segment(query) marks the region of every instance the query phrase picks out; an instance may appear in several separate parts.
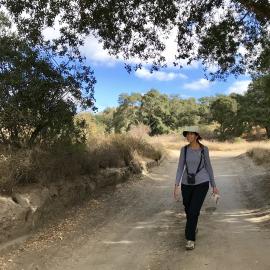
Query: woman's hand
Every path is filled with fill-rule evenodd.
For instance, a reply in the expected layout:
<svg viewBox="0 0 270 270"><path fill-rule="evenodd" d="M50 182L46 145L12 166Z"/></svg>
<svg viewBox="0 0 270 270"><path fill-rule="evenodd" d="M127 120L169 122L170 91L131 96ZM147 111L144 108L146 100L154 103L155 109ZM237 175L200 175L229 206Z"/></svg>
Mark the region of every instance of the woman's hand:
<svg viewBox="0 0 270 270"><path fill-rule="evenodd" d="M179 186L175 185L174 192L174 199L177 201L181 200L179 198Z"/></svg>
<svg viewBox="0 0 270 270"><path fill-rule="evenodd" d="M217 187L213 187L213 194L219 194L219 189L218 191Z"/></svg>

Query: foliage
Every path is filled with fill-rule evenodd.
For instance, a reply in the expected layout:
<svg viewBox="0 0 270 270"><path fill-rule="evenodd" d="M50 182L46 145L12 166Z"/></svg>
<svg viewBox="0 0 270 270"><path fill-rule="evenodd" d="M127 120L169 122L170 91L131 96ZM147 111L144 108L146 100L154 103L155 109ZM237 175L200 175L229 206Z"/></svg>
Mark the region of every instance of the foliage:
<svg viewBox="0 0 270 270"><path fill-rule="evenodd" d="M169 96L165 94L161 94L157 89L150 89L147 93L143 94L135 93L128 94L124 93L119 96L119 105L113 114L113 118L111 122L114 128L112 129L117 133L129 132L132 126L137 126L141 124L148 126L150 129L149 135L154 136L152 135L164 134L168 133L172 130L176 130L183 125L191 125L198 122L200 118L198 111L199 106L194 98L184 100L176 96Z"/></svg>
<svg viewBox="0 0 270 270"><path fill-rule="evenodd" d="M252 125L259 125L265 128L268 138L270 138L270 116L269 118L270 112L270 75L266 75L261 77L257 78L250 84L248 89L245 95L244 105L242 110L246 120Z"/></svg>
<svg viewBox="0 0 270 270"><path fill-rule="evenodd" d="M236 136L240 133L239 135L241 135L243 131L238 125L236 125L237 120L238 116L237 113L238 109L238 105L236 100L229 96L224 96L220 95L210 106L210 110L212 114L213 120L218 122L220 125L217 131L220 138L220 139L224 140L228 138Z"/></svg>
<svg viewBox="0 0 270 270"><path fill-rule="evenodd" d="M113 116L116 109L114 108L107 107L100 113L95 114L95 118L97 122L98 125L104 125L105 127L105 132L109 133L113 133L114 131Z"/></svg>
<svg viewBox="0 0 270 270"><path fill-rule="evenodd" d="M118 101L119 105L118 107L113 113L113 121L114 129L116 133L120 133L124 131L128 131L130 129L131 125L135 125L139 123L139 119L140 117L138 113L139 113L139 104L141 100L141 94L135 93L130 94L132 95L125 94L127 93L123 93L119 95L119 97Z"/></svg>
<svg viewBox="0 0 270 270"><path fill-rule="evenodd" d="M92 71L88 67L76 62L69 61L65 62L61 61L61 56L55 54L49 47L31 46L27 40L21 38L14 34L7 31L8 21L3 15L0 21L0 82L0 143L20 146L29 146L38 143L52 143L59 140L71 141L76 140L83 141L83 134L81 134L81 129L83 122L72 120L75 114L78 106L85 108L89 107L95 109L93 105L93 86L95 82ZM55 61L59 59L60 65Z"/></svg>
<svg viewBox="0 0 270 270"><path fill-rule="evenodd" d="M118 1L71 1L67 0L55 1L9 0L1 0L0 5L8 10L13 17L19 31L35 44L42 42L42 30L47 27L53 27L55 23L60 22L60 37L53 42L55 48L65 52L70 48L75 48L83 44L85 37L90 34L95 35L113 55L122 55L125 59L136 57L144 61L150 60L153 70L167 62L163 55L166 40L175 30L177 41L177 51L174 64L180 66L185 62L189 63L194 60L201 60L205 67L214 64L219 68L212 78L225 78L230 72L236 75L244 73L248 70L256 70L259 65L269 70L269 61L264 61L270 50L269 35L270 5L268 0L196 0L190 1L184 0L174 1L170 0L138 1L133 0L129 1L122 0ZM135 68L141 67L139 63ZM128 70L132 66L127 65Z"/></svg>

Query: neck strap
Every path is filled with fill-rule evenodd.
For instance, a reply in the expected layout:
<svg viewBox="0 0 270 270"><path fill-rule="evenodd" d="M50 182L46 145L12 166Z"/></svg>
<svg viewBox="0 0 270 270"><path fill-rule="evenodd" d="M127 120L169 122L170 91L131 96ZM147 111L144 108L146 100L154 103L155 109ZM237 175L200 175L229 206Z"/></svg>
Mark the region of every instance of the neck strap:
<svg viewBox="0 0 270 270"><path fill-rule="evenodd" d="M201 149L201 152L200 161L195 174L197 174L204 166L201 168L200 168L202 160L202 156L204 156L204 150L203 146L200 145ZM185 145L185 163L184 163L186 166L187 172L189 175L188 168L186 160L187 150L188 145Z"/></svg>

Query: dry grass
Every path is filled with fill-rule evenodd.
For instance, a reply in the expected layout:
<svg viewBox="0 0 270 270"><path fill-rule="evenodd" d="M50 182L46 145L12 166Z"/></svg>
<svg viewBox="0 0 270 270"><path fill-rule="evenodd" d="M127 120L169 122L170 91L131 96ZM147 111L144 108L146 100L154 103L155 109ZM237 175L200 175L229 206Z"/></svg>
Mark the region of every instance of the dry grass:
<svg viewBox="0 0 270 270"><path fill-rule="evenodd" d="M30 150L13 150L1 149L0 160L0 192L10 194L14 186L23 185L37 182L45 185L50 182L58 181L63 179L68 180L73 180L83 175L94 175L98 173L100 169L115 167L118 168L130 165L133 159L138 156L155 160L159 160L162 155L162 148L148 143L145 140L126 135L119 135L101 136L95 137L93 136L89 137L88 146L78 145L71 145L67 146L59 145L50 150L37 147Z"/></svg>
<svg viewBox="0 0 270 270"><path fill-rule="evenodd" d="M128 130L127 134L133 137L141 139L148 138L149 138L150 131L151 131L150 127L141 123L137 125L131 125L131 127L129 131Z"/></svg>
<svg viewBox="0 0 270 270"><path fill-rule="evenodd" d="M208 146L209 150L216 151L238 151L245 152L258 164L270 165L270 140L259 141L255 141L249 142L242 139L236 138L235 142L222 142L202 140L202 143ZM183 137L178 134L172 134L168 135L165 135L152 137L148 139L149 142L157 144L160 144L166 149L178 150L182 146L186 144L187 142Z"/></svg>
<svg viewBox="0 0 270 270"><path fill-rule="evenodd" d="M173 134L169 134L167 135L159 135L146 138L147 142L148 142L154 145L162 145L164 148L169 149L179 149L183 144L184 146L185 142L179 135Z"/></svg>
<svg viewBox="0 0 270 270"><path fill-rule="evenodd" d="M211 150L218 151L222 151L241 150L248 151L253 148L260 147L266 148L270 148L270 141L254 141L250 142L241 140L242 141L236 142L217 142L205 141L205 143L209 148Z"/></svg>
<svg viewBox="0 0 270 270"><path fill-rule="evenodd" d="M263 148L270 149L270 140L266 141L257 141L249 142L239 138L235 138L237 139L233 142L223 142L203 140L201 142L209 147L210 150L217 151L221 151L242 150L247 151L253 148ZM172 134L168 135L165 135L150 137L147 142L159 144L168 149L180 149L180 147L186 144L187 144L187 142L184 137L178 134Z"/></svg>
<svg viewBox="0 0 270 270"><path fill-rule="evenodd" d="M23 185L37 182L44 184L64 179L69 180L73 180L83 175L94 175L98 173L100 169L115 167L120 167L129 166L136 157L147 158L155 160L159 160L167 149L178 149L187 143L182 136L176 134L148 137L146 129L141 127L130 134L120 135L102 135L96 136L92 135L88 137L88 142L87 146L80 145L66 146L60 145L55 147L49 151L38 147L30 150L13 150L4 148L0 148L0 193L11 193L14 186ZM220 142L203 140L202 143L208 146L210 150L219 151L227 151L240 150L249 154L257 163L270 163L270 141L261 141L247 142L242 140L238 140L234 143L228 142Z"/></svg>

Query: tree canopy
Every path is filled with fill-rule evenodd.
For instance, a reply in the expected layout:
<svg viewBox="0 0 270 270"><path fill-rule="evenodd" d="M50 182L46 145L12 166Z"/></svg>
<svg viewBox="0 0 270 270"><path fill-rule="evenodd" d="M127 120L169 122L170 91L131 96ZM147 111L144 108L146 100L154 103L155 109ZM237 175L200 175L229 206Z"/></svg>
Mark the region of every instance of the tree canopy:
<svg viewBox="0 0 270 270"><path fill-rule="evenodd" d="M244 104L243 108L245 117L248 122L253 125L259 125L264 128L265 128L268 138L270 138L270 81L270 75L266 75L256 79L250 84L248 89L245 95Z"/></svg>
<svg viewBox="0 0 270 270"><path fill-rule="evenodd" d="M83 43L85 36L92 34L102 41L105 49L115 55L122 55L126 59L137 56L142 61L147 61L152 64L152 70L166 64L166 60L163 54L166 39L170 35L172 30L176 31L177 52L175 56L174 65L181 66L184 59L188 64L195 60L201 60L205 67L211 64L217 65L218 69L214 74L210 72L211 78L224 78L230 73L237 75L256 70L259 66L263 72L269 71L269 61L265 61L266 56L270 54L269 22L270 18L270 5L268 0L159 0L148 1L124 0L88 1L52 0L48 1L34 0L0 0L0 5L8 10L9 14L13 17L20 32L35 43L40 43L43 29L54 25L56 21L60 21L60 29L61 37L54 41L55 48L67 50L67 46L75 47ZM142 65L135 64L135 69ZM131 66L127 65L130 71Z"/></svg>
<svg viewBox="0 0 270 270"><path fill-rule="evenodd" d="M77 136L79 131L75 126L73 118L77 111L78 106L85 108L91 107L95 110L93 103L93 86L95 83L93 73L89 67L75 61L65 60L61 61L61 56L56 54L49 48L42 46L32 46L28 41L9 31L9 21L0 12L0 125L0 143L19 146L30 145L42 141L48 143L60 139L71 140Z"/></svg>

